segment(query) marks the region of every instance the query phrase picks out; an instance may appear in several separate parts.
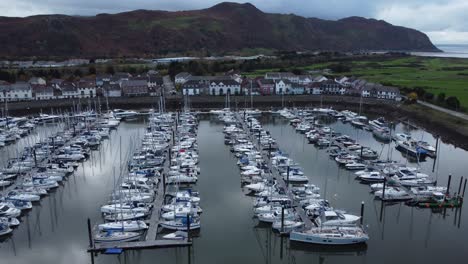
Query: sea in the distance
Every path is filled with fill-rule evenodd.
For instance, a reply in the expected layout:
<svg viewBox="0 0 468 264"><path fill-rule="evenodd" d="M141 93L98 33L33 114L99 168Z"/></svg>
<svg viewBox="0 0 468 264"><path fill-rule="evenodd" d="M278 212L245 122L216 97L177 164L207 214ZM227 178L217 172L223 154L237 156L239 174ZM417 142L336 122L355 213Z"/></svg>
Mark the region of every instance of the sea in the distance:
<svg viewBox="0 0 468 264"><path fill-rule="evenodd" d="M468 58L468 44L441 44L435 46L444 52L413 52L411 53L412 55L429 57L437 57L458 58Z"/></svg>

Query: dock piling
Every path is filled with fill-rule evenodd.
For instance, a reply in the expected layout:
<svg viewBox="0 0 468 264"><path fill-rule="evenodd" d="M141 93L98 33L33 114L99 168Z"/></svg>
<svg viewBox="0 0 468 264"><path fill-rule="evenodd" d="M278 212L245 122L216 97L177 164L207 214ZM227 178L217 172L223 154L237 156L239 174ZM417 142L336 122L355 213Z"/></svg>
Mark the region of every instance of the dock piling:
<svg viewBox="0 0 468 264"><path fill-rule="evenodd" d="M365 202L364 204L364 201L362 201L361 206L361 211L360 216L361 216L360 221L361 227L363 224L364 209Z"/></svg>
<svg viewBox="0 0 468 264"><path fill-rule="evenodd" d="M462 184L463 182L463 175L460 179L459 186L458 190L457 195L460 196Z"/></svg>
<svg viewBox="0 0 468 264"><path fill-rule="evenodd" d="M190 216L191 215L187 214L187 241L190 242Z"/></svg>
<svg viewBox="0 0 468 264"><path fill-rule="evenodd" d="M449 192L451 181L452 175L450 174L448 178L448 180L446 194L447 196L449 193Z"/></svg>
<svg viewBox="0 0 468 264"><path fill-rule="evenodd" d="M464 197L467 183L468 179L465 179L463 190L462 199Z"/></svg>
<svg viewBox="0 0 468 264"><path fill-rule="evenodd" d="M387 179L385 177L383 183L382 197L381 198L383 202L385 199L385 192Z"/></svg>
<svg viewBox="0 0 468 264"><path fill-rule="evenodd" d="M90 218L87 218L87 226L88 230L89 246L91 248L93 248L93 241L91 227L91 223Z"/></svg>
<svg viewBox="0 0 468 264"><path fill-rule="evenodd" d="M283 205L281 212L281 232L283 235L284 231L284 207Z"/></svg>

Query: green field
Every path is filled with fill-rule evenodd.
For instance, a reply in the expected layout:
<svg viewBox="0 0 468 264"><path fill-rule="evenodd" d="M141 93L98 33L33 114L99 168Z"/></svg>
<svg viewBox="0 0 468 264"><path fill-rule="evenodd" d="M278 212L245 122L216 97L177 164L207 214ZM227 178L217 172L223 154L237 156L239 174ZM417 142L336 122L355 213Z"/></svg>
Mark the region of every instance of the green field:
<svg viewBox="0 0 468 264"><path fill-rule="evenodd" d="M383 59L379 60L367 59L356 61L335 62L316 64L304 67L297 67L304 70L322 69L326 68L332 64L340 63L350 67L350 71L337 74L336 75L356 76L365 79L369 81L382 83L399 87L407 87L409 88L422 87L428 92L432 93L436 96L443 91L448 96L455 96L459 99L462 106L468 107L468 59L439 58L413 57L393 58ZM261 75L268 71L279 69L266 69L253 72L246 73L247 76L252 76Z"/></svg>

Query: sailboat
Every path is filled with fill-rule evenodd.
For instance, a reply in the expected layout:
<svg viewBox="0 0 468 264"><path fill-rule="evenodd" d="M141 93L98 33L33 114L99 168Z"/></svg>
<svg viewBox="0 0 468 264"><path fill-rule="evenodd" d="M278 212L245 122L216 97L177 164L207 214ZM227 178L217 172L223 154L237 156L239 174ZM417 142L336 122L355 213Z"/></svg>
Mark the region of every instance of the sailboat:
<svg viewBox="0 0 468 264"><path fill-rule="evenodd" d="M131 221L122 221L112 222L101 224L98 225L99 230L104 231L112 230L130 232L146 230L148 227L145 222L140 220L134 221L129 220Z"/></svg>
<svg viewBox="0 0 468 264"><path fill-rule="evenodd" d="M136 232L129 232L119 231L109 230L107 231L98 233L94 238L94 242L98 243L115 242L127 242L139 240L141 236L141 234Z"/></svg>
<svg viewBox="0 0 468 264"><path fill-rule="evenodd" d="M366 232L360 227L326 226L328 227L314 227L310 229L301 231L292 231L290 234L290 240L295 241L314 244L329 245L349 245L354 244L365 243L369 238Z"/></svg>

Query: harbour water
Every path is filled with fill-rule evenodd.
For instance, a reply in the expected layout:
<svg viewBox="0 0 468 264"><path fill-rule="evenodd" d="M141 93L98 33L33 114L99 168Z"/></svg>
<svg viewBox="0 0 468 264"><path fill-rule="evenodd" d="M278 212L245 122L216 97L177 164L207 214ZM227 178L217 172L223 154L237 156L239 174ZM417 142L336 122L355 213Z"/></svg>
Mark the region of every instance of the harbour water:
<svg viewBox="0 0 468 264"><path fill-rule="evenodd" d="M411 52L412 55L428 57L436 57L457 58L468 58L468 45L466 44L453 44L451 45L435 45L443 52Z"/></svg>
<svg viewBox="0 0 468 264"><path fill-rule="evenodd" d="M369 187L354 180L353 173L340 168L328 156L326 152L308 144L304 135L297 133L284 118L265 115L259 120L278 142L280 147L303 167L311 182L321 187L321 195L330 201L336 207L359 215L361 201L365 202L365 221L370 238L366 246L328 248L292 243L288 239L271 232L268 226L259 224L252 216L252 198L243 193L235 157L223 143L223 124L208 116L201 117L198 133L199 156L201 171L197 188L200 194L204 211L201 217L202 227L193 240L193 248L179 248L127 251L120 255L99 255L94 258L94 263L201 263L397 263L450 263L467 258L466 239L468 232L466 208L434 211L407 206L402 203L388 204L384 206L369 193ZM101 218L98 207L106 202L114 183L113 167L119 168L119 153L128 153L130 139L141 135L145 126L144 122L124 122L77 170L60 188L43 200L22 218L22 223L11 236L0 243L0 263L10 264L23 263L91 263L90 255L86 251L88 240L86 229L86 217L95 223ZM442 142L439 160L436 164L436 172L432 173L432 158L420 163L423 172L437 177L440 185L446 185L449 173L453 174L452 190L458 189L459 177L466 176L464 163L468 160L468 152ZM390 155L393 160L408 162L393 146L388 147L375 140L370 132L356 129L348 124L334 122L329 125L339 132L348 134L366 146L370 146L384 157ZM421 130L411 130L412 137L435 144L435 137ZM3 165L9 153L14 153L16 146L12 145L2 150L0 159ZM54 127L39 127L37 133L45 134ZM395 132L408 131L408 127L398 125ZM25 138L18 144L27 144L30 139Z"/></svg>

